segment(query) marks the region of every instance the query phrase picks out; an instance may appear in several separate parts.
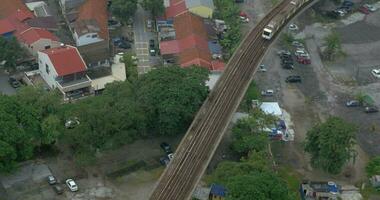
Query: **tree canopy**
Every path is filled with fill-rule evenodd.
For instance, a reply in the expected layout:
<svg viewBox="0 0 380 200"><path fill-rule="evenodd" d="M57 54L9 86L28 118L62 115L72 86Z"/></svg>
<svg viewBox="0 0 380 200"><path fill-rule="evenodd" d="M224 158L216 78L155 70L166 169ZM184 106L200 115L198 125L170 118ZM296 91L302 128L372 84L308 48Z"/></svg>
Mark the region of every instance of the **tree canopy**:
<svg viewBox="0 0 380 200"><path fill-rule="evenodd" d="M380 175L380 156L375 156L377 157L372 158L369 162L366 167L366 172L369 178L370 177L376 175Z"/></svg>
<svg viewBox="0 0 380 200"><path fill-rule="evenodd" d="M142 5L146 10L150 11L153 17L154 18L158 16L160 16L164 14L165 9L164 5L164 1L162 0L143 0Z"/></svg>
<svg viewBox="0 0 380 200"><path fill-rule="evenodd" d="M305 151L311 154L311 163L314 167L318 167L329 173L335 174L339 173L346 162L353 158L356 154L354 147L355 143L356 145L355 134L357 129L354 125L344 121L340 118L336 117L330 117L323 123L317 125L307 132L307 135L305 145Z"/></svg>
<svg viewBox="0 0 380 200"><path fill-rule="evenodd" d="M274 125L276 121L276 117L271 115L267 115L258 109L253 109L249 116L249 117L241 119L237 123L233 128L232 133L233 138L232 145L232 149L236 152L242 155L246 155L253 150L257 151L261 151L265 149L269 141L268 138L268 133L263 130Z"/></svg>
<svg viewBox="0 0 380 200"><path fill-rule="evenodd" d="M24 50L21 47L17 41L16 38L12 37L13 38L8 39L4 37L0 36L0 62L1 64L4 60L5 61L4 66L6 69L14 70L17 65L17 61L22 58L25 54Z"/></svg>
<svg viewBox="0 0 380 200"><path fill-rule="evenodd" d="M139 81L139 86L138 97L139 101L142 105L145 112L148 117L147 122L148 128L152 131L161 135L174 135L180 133L184 133L191 122L195 114L203 103L208 94L208 87L204 84L208 78L208 70L200 67L192 67L183 69L179 67L169 67L158 70L154 70L149 73L144 75Z"/></svg>
<svg viewBox="0 0 380 200"><path fill-rule="evenodd" d="M120 19L124 21L126 21L133 17L137 9L137 5L138 1L136 0L113 0L111 6L111 10L114 15Z"/></svg>

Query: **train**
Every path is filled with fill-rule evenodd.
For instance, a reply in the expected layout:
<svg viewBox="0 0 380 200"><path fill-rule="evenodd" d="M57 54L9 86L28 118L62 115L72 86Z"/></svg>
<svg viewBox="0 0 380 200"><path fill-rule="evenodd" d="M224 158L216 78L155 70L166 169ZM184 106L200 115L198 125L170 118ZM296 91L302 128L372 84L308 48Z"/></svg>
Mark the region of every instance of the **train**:
<svg viewBox="0 0 380 200"><path fill-rule="evenodd" d="M284 9L280 11L280 13L274 17L264 29L262 35L263 38L269 40L273 37L284 23L293 15L294 15L297 10L306 3L313 0L291 0L288 5L286 5Z"/></svg>

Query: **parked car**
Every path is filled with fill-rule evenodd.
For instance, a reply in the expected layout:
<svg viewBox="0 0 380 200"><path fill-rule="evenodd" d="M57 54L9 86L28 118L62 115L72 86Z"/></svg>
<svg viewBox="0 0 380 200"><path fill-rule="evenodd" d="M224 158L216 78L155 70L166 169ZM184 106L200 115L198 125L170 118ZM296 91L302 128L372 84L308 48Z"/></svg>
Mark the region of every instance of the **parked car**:
<svg viewBox="0 0 380 200"><path fill-rule="evenodd" d="M282 63L282 67L285 69L293 70L294 69L294 65L292 64L288 64L284 63L283 65Z"/></svg>
<svg viewBox="0 0 380 200"><path fill-rule="evenodd" d="M293 65L294 63L293 59L282 59L281 62L281 64L285 65L283 64L289 64Z"/></svg>
<svg viewBox="0 0 380 200"><path fill-rule="evenodd" d="M151 48L155 48L155 43L154 39L150 39L149 41L149 45Z"/></svg>
<svg viewBox="0 0 380 200"><path fill-rule="evenodd" d="M356 107L360 106L360 102L356 100L350 100L346 102L346 106L349 107Z"/></svg>
<svg viewBox="0 0 380 200"><path fill-rule="evenodd" d="M164 151L166 154L171 154L172 152L171 146L167 143L166 142L162 142L160 145L160 146Z"/></svg>
<svg viewBox="0 0 380 200"><path fill-rule="evenodd" d="M291 52L287 50L279 50L278 52L277 50L277 55L281 56L279 57L286 55L291 55Z"/></svg>
<svg viewBox="0 0 380 200"><path fill-rule="evenodd" d="M168 157L161 157L160 159L160 163L165 166L167 166L168 165L170 161Z"/></svg>
<svg viewBox="0 0 380 200"><path fill-rule="evenodd" d="M265 67L265 65L261 64L259 67L258 71L262 72L266 72L267 70Z"/></svg>
<svg viewBox="0 0 380 200"><path fill-rule="evenodd" d="M299 29L297 25L292 23L293 24L290 24L288 28L289 28L290 31L298 31L298 29Z"/></svg>
<svg viewBox="0 0 380 200"><path fill-rule="evenodd" d="M69 129L71 129L75 127L80 124L80 122L77 117L75 117L71 119L67 119L65 123L65 127Z"/></svg>
<svg viewBox="0 0 380 200"><path fill-rule="evenodd" d="M239 14L239 16L240 20L244 23L248 23L249 22L249 18L247 14L245 12L241 11Z"/></svg>
<svg viewBox="0 0 380 200"><path fill-rule="evenodd" d="M74 192L78 191L78 187L76 183L75 183L73 179L67 179L66 181L66 185L69 187L70 191Z"/></svg>
<svg viewBox="0 0 380 200"><path fill-rule="evenodd" d="M292 46L299 48L304 48L304 44L298 41L293 41L292 44Z"/></svg>
<svg viewBox="0 0 380 200"><path fill-rule="evenodd" d="M293 83L300 82L298 83L302 82L301 76L295 75L291 75L293 76L289 76L286 78L286 82L289 83Z"/></svg>
<svg viewBox="0 0 380 200"><path fill-rule="evenodd" d="M357 10L360 12L367 15L371 13L370 12L368 8L363 6L362 6Z"/></svg>
<svg viewBox="0 0 380 200"><path fill-rule="evenodd" d="M49 175L47 178L48 183L51 185L58 183L57 182L56 178L52 175Z"/></svg>
<svg viewBox="0 0 380 200"><path fill-rule="evenodd" d="M354 4L352 1L346 0L344 2L343 0L342 6L348 6L352 7Z"/></svg>
<svg viewBox="0 0 380 200"><path fill-rule="evenodd" d="M152 28L152 24L153 24L152 20L148 19L147 22L147 28L150 28L148 29Z"/></svg>
<svg viewBox="0 0 380 200"><path fill-rule="evenodd" d="M366 8L371 12L374 12L378 9L374 6L369 4L365 4L362 6Z"/></svg>
<svg viewBox="0 0 380 200"><path fill-rule="evenodd" d="M379 78L380 78L380 69L373 69L371 72L374 77Z"/></svg>
<svg viewBox="0 0 380 200"><path fill-rule="evenodd" d="M170 162L174 157L174 153L171 153L167 155L167 156Z"/></svg>
<svg viewBox="0 0 380 200"><path fill-rule="evenodd" d="M377 107L375 106L369 106L365 107L365 110L363 110L367 113L375 113L379 111Z"/></svg>
<svg viewBox="0 0 380 200"><path fill-rule="evenodd" d="M117 45L119 48L126 49L130 49L131 48L131 44L130 43L123 40L121 40L121 42Z"/></svg>
<svg viewBox="0 0 380 200"><path fill-rule="evenodd" d="M60 185L55 185L54 184L53 189L58 195L63 194L64 190L63 189Z"/></svg>
<svg viewBox="0 0 380 200"><path fill-rule="evenodd" d="M266 90L261 91L261 95L264 96L273 96L274 94L274 90L270 89Z"/></svg>
<svg viewBox="0 0 380 200"><path fill-rule="evenodd" d="M8 81L10 85L14 88L18 88L22 85L21 84L16 78L12 77L10 77Z"/></svg>

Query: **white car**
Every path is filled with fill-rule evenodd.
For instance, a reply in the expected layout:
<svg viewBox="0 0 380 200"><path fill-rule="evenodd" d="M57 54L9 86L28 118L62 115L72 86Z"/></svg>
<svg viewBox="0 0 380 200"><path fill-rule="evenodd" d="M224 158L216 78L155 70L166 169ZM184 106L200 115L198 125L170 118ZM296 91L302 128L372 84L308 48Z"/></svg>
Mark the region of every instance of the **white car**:
<svg viewBox="0 0 380 200"><path fill-rule="evenodd" d="M375 78L380 78L380 69L373 69L371 72L373 76L377 77Z"/></svg>
<svg viewBox="0 0 380 200"><path fill-rule="evenodd" d="M171 153L167 155L167 156L170 162L174 157L174 153Z"/></svg>
<svg viewBox="0 0 380 200"><path fill-rule="evenodd" d="M374 6L369 4L364 4L363 6L369 10L369 11L374 12L378 9Z"/></svg>
<svg viewBox="0 0 380 200"><path fill-rule="evenodd" d="M75 127L80 124L80 123L77 117L75 117L71 119L67 119L65 123L65 127L68 129L71 129Z"/></svg>
<svg viewBox="0 0 380 200"><path fill-rule="evenodd" d="M270 89L266 90L261 91L261 95L264 96L269 96L267 97L272 96L274 95L274 90Z"/></svg>
<svg viewBox="0 0 380 200"><path fill-rule="evenodd" d="M290 31L298 31L299 28L298 27L296 24L290 24L288 28L289 28Z"/></svg>
<svg viewBox="0 0 380 200"><path fill-rule="evenodd" d="M66 182L66 184L72 192L78 191L78 187L74 181L73 179L67 179Z"/></svg>

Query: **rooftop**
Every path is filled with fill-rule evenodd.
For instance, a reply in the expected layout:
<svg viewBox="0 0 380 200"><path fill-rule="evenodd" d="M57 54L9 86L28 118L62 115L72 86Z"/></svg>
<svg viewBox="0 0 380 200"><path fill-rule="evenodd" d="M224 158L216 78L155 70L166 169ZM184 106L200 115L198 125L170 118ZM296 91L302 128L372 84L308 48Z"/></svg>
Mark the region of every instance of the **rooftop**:
<svg viewBox="0 0 380 200"><path fill-rule="evenodd" d="M0 19L0 34L3 34L11 32L15 30L15 28L10 21L6 19L2 19L1 21Z"/></svg>
<svg viewBox="0 0 380 200"><path fill-rule="evenodd" d="M223 186L215 184L213 184L212 183L211 188L210 194L217 196L224 197L226 196L227 192L226 188Z"/></svg>
<svg viewBox="0 0 380 200"><path fill-rule="evenodd" d="M50 32L44 29L32 27L20 33L20 36L17 38L21 41L27 44L32 44L37 41L41 39L49 39L54 41L58 41L58 38Z"/></svg>
<svg viewBox="0 0 380 200"><path fill-rule="evenodd" d="M24 3L20 0L1 0L0 7L0 19L3 18L4 18L12 14L19 9L20 9L24 11L28 11L28 10Z"/></svg>
<svg viewBox="0 0 380 200"><path fill-rule="evenodd" d="M96 20L94 19L88 19L84 20L79 20L75 22L74 28L76 32L79 36L89 33L98 33L100 30L99 26Z"/></svg>
<svg viewBox="0 0 380 200"><path fill-rule="evenodd" d="M108 40L109 39L108 26L108 17L107 4L107 0L86 0L86 2L80 7L78 17L76 22L79 22L83 20L90 20L94 19L97 23L100 30L99 35L102 39Z"/></svg>
<svg viewBox="0 0 380 200"><path fill-rule="evenodd" d="M43 53L47 54L51 61L54 66L55 69L59 76L63 76L76 73L85 71L87 68L84 62L77 49L77 48L67 45L66 46L56 47L58 48L53 48L42 51L42 53Z"/></svg>

